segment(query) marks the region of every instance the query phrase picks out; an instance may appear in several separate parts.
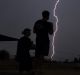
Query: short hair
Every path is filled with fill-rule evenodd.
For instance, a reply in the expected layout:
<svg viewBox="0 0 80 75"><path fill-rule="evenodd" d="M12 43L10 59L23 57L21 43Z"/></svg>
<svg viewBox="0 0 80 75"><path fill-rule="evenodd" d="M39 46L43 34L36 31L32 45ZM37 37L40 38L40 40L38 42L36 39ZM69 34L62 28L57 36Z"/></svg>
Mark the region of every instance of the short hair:
<svg viewBox="0 0 80 75"><path fill-rule="evenodd" d="M30 33L31 30L28 28L27 28L23 30L22 33L23 34Z"/></svg>
<svg viewBox="0 0 80 75"><path fill-rule="evenodd" d="M45 17L49 16L49 14L50 14L48 10L44 10L42 13L42 16Z"/></svg>

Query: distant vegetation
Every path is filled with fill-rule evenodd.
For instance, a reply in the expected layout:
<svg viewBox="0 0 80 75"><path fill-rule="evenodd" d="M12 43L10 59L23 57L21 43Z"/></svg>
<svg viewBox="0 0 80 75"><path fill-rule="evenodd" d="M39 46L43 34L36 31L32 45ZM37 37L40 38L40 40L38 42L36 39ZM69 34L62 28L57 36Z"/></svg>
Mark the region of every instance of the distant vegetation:
<svg viewBox="0 0 80 75"><path fill-rule="evenodd" d="M10 56L9 52L5 50L0 50L0 58L1 62L3 60L9 60Z"/></svg>
<svg viewBox="0 0 80 75"><path fill-rule="evenodd" d="M56 63L72 63L77 64L75 63L80 63L80 58L74 57L74 60L73 61L69 61L69 59L65 59L64 61L58 61L54 60L51 62Z"/></svg>

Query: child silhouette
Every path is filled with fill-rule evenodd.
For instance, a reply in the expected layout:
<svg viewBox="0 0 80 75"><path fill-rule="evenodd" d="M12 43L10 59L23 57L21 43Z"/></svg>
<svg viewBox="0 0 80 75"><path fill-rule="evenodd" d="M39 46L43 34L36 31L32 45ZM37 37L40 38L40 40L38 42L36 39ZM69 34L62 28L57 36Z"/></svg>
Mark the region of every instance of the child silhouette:
<svg viewBox="0 0 80 75"><path fill-rule="evenodd" d="M31 34L31 30L27 28L25 29L24 29L22 33L23 34L23 38L22 36L18 41L17 49L16 60L19 64L19 70L21 74L24 70L25 71L30 72L32 69L32 60L30 55L29 50L32 49L33 45L33 43L29 37Z"/></svg>

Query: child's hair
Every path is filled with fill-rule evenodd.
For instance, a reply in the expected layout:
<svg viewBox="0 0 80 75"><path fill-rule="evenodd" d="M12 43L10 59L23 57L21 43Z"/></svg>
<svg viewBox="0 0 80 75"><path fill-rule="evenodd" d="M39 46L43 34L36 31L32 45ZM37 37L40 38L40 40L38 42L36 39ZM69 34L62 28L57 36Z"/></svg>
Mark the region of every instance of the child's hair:
<svg viewBox="0 0 80 75"><path fill-rule="evenodd" d="M22 33L22 34L26 35L24 34L29 33L32 31L28 28L27 28L23 30Z"/></svg>

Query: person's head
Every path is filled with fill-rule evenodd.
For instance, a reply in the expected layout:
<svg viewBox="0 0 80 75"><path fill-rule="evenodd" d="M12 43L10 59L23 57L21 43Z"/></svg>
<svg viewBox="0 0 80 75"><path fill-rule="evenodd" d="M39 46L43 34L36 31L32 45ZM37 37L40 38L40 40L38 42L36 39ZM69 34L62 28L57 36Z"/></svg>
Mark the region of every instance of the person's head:
<svg viewBox="0 0 80 75"><path fill-rule="evenodd" d="M50 15L49 11L45 10L42 12L42 15L43 19L48 20L49 18L49 13Z"/></svg>
<svg viewBox="0 0 80 75"><path fill-rule="evenodd" d="M22 33L24 36L29 37L31 34L31 30L28 28L27 28L23 30Z"/></svg>

